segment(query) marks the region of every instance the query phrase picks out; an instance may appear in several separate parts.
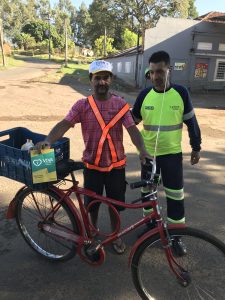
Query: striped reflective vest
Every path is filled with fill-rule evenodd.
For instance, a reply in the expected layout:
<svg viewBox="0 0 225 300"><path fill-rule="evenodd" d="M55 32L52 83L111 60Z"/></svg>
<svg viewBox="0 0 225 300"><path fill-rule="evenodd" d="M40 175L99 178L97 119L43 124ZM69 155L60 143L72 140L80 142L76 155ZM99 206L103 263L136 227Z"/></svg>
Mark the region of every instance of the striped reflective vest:
<svg viewBox="0 0 225 300"><path fill-rule="evenodd" d="M98 143L98 146L95 159L94 164L89 164L91 163L84 162L85 166L90 169L93 169L104 172L108 172L115 168L123 166L126 162L125 158L119 161L117 155L115 147L111 137L109 133L109 130L124 116L127 111L129 111L129 105L127 104L115 115L107 125L105 123L94 100L93 96L89 96L88 99L89 103L98 122L101 128L102 132L102 134ZM105 167L100 167L99 164L101 158L103 147L103 146L106 141L108 142L109 148L111 153L112 161L112 162L109 166Z"/></svg>
<svg viewBox="0 0 225 300"><path fill-rule="evenodd" d="M174 154L181 152L181 146L182 132L184 112L184 105L183 100L179 93L174 89L172 88L163 95L163 93L158 93L152 89L146 96L143 101L140 112L142 117L143 123L143 127L142 134L145 144L147 150L151 155L155 155L155 146L157 137L157 133L159 129L158 142L156 151L156 155Z"/></svg>

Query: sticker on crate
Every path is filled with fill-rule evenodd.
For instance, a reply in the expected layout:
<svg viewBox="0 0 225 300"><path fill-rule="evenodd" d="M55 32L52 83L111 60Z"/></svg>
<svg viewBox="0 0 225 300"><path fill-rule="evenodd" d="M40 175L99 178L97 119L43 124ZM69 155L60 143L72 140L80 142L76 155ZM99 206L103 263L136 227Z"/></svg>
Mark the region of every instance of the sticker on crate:
<svg viewBox="0 0 225 300"><path fill-rule="evenodd" d="M46 182L55 181L57 180L56 168L55 159L54 149L45 149L40 151L42 152L40 153L36 150L32 150L30 151L31 155L32 175L33 180L33 184Z"/></svg>

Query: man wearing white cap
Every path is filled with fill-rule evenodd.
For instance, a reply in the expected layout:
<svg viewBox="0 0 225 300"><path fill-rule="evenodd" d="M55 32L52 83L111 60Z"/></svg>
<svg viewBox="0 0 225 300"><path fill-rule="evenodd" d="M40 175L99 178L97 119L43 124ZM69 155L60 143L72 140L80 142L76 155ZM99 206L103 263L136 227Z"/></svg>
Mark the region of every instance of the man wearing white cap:
<svg viewBox="0 0 225 300"><path fill-rule="evenodd" d="M126 189L125 172L126 157L124 152L123 141L123 125L127 130L133 143L139 151L141 161L144 162L146 157L149 157L146 150L141 136L134 122L129 110L129 106L124 99L114 94L109 91L110 85L112 81L112 66L109 62L102 60L98 60L91 63L89 69L89 77L93 90L93 94L83 99L76 101L66 117L53 128L47 137L45 143L51 144L60 138L72 127L77 123L81 123L81 126L85 147L82 158L85 165L84 174L84 187L93 191L99 194L103 194L104 187L106 192L106 196L123 202L125 201L125 193ZM113 244L113 248L118 254L122 254L125 250L125 244L121 239L117 239ZM91 217L93 225L97 228L97 222L99 205L93 205L91 209ZM116 229L116 219L112 209L109 209L112 230ZM85 204L86 206L93 200L89 197L85 197ZM116 207L118 211L123 209L120 207Z"/></svg>

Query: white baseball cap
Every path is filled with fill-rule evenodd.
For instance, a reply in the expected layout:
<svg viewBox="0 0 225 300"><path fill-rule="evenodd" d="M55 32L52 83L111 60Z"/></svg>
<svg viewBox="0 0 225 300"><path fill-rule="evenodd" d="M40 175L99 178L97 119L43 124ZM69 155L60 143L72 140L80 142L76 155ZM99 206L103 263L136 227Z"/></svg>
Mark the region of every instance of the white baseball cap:
<svg viewBox="0 0 225 300"><path fill-rule="evenodd" d="M103 60L98 60L94 61L90 64L89 69L89 73L91 74L95 74L99 72L106 71L112 73L112 68L113 68L111 63Z"/></svg>

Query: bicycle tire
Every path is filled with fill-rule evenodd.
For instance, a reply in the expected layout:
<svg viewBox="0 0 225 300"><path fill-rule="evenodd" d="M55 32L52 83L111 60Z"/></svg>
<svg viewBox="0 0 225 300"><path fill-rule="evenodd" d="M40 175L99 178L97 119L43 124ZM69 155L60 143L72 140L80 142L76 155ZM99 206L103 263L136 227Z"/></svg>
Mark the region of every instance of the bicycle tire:
<svg viewBox="0 0 225 300"><path fill-rule="evenodd" d="M51 261L65 261L71 259L76 253L76 247L75 243L52 235L39 229L38 224L43 220L43 216L46 216L54 204L55 204L61 199L58 195L52 191L48 190L44 191L34 191L28 188L25 188L18 197L18 200L16 206L16 221L19 229L23 237L29 246L37 253ZM78 234L79 234L78 229L77 222L74 216L65 202L62 202L60 207L54 216L54 218L48 221L54 223Z"/></svg>
<svg viewBox="0 0 225 300"><path fill-rule="evenodd" d="M191 280L190 284L186 287L182 286L170 268L163 248L161 244L159 233L144 241L137 249L132 259L131 266L132 276L133 282L139 295L142 299L167 300L184 300L188 299L211 300L218 300L225 299L224 293L225 277L225 245L216 238L209 234L199 230L191 228L186 228L182 229L169 229L170 238L179 237L186 246L187 250L187 254L180 257L175 257L176 261L187 270Z"/></svg>

